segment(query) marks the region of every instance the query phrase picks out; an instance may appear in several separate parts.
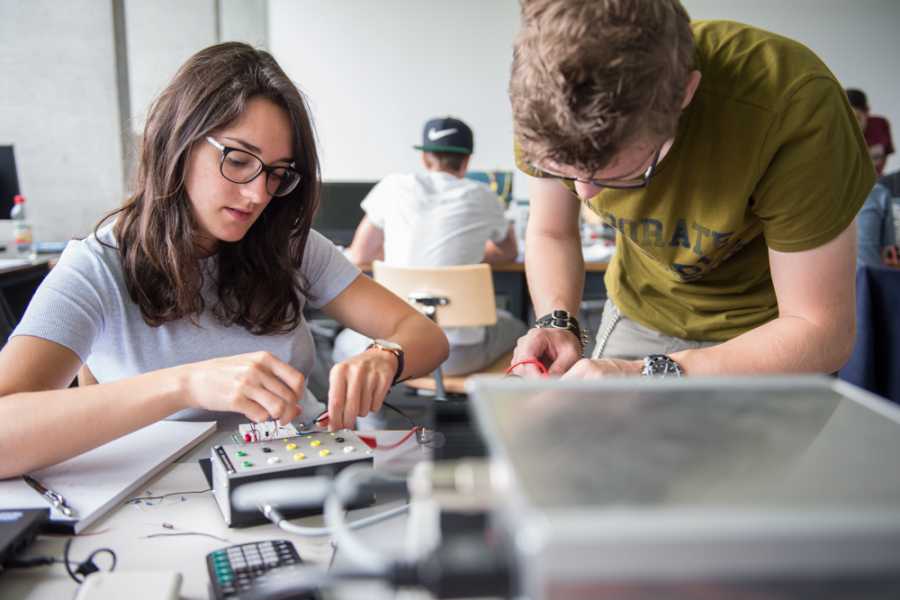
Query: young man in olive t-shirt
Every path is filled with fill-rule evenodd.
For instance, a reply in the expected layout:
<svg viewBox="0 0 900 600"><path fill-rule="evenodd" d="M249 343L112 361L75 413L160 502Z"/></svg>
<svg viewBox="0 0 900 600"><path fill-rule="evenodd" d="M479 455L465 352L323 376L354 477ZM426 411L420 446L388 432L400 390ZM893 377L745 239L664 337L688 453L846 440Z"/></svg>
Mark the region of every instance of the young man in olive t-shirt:
<svg viewBox="0 0 900 600"><path fill-rule="evenodd" d="M678 0L523 0L522 29L516 43L510 88L519 168L532 176L531 209L526 242L526 269L536 314L545 316L518 342L514 362L541 359L553 373L581 377L615 374L699 374L836 371L847 360L854 341L855 216L876 179L864 141L840 84L819 58L799 43L749 26L723 21L692 23ZM580 329L576 319L584 278L577 216L582 200L617 230L616 252L605 278L609 294L593 359L581 359ZM538 372L528 364L516 368L521 375Z"/></svg>

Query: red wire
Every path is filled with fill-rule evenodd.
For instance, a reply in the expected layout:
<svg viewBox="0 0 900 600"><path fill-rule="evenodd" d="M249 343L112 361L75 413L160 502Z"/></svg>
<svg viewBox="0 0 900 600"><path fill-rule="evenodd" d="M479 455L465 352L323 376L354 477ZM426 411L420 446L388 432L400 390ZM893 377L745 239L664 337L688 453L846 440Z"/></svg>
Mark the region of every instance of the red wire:
<svg viewBox="0 0 900 600"><path fill-rule="evenodd" d="M505 375L511 375L513 370L518 366L527 365L531 365L536 367L539 371L542 376L548 376L548 371L544 364L535 358L529 358L515 363L510 366L506 371Z"/></svg>
<svg viewBox="0 0 900 600"><path fill-rule="evenodd" d="M374 436L368 436L357 434L362 441L374 449L393 449L400 446L421 428L417 426L412 428L398 441L388 445L378 445ZM315 423L322 425L328 421L328 412L316 419Z"/></svg>
<svg viewBox="0 0 900 600"><path fill-rule="evenodd" d="M377 448L380 449L393 449L398 447L408 440L408 439L420 429L418 426L411 429L399 440L391 444L385 445L378 445Z"/></svg>

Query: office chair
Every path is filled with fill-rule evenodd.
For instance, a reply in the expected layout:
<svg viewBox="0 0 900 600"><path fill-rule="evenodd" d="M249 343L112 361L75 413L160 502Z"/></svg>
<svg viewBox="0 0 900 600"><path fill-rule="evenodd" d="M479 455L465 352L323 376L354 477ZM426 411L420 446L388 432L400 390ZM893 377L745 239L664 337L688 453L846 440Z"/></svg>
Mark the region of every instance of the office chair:
<svg viewBox="0 0 900 600"><path fill-rule="evenodd" d="M399 267L389 266L379 260L373 263L373 276L376 281L411 304L442 327L465 327L488 326L496 323L497 317L491 268L488 264L436 267ZM444 377L439 365L431 377L422 377L405 381L413 389L434 391L436 400L446 400L448 392L463 395L465 380L472 375L488 373L503 374L510 363L513 352L509 352L481 371L460 376Z"/></svg>

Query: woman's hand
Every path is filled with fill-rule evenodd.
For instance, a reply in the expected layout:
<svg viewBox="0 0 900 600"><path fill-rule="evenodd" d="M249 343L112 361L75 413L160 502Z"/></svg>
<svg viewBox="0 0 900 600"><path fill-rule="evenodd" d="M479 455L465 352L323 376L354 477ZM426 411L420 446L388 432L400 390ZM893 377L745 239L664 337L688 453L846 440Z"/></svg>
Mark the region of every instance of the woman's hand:
<svg viewBox="0 0 900 600"><path fill-rule="evenodd" d="M522 337L518 340L513 356L512 365L530 360L537 360L548 367L546 372L552 376L561 375L569 370L582 356L581 346L575 335L568 330L547 328L532 328ZM522 364L513 369L513 374L525 377L543 375L535 365Z"/></svg>
<svg viewBox="0 0 900 600"><path fill-rule="evenodd" d="M331 369L329 381L329 400L328 404L329 426L331 431L343 428L355 428L356 417L380 410L398 368L398 359L392 353L373 348L337 364Z"/></svg>
<svg viewBox="0 0 900 600"><path fill-rule="evenodd" d="M298 402L304 392L305 376L293 367L268 352L262 351L214 359L175 367L189 406L210 410L240 412L256 423L276 418L282 425L294 419L300 412Z"/></svg>

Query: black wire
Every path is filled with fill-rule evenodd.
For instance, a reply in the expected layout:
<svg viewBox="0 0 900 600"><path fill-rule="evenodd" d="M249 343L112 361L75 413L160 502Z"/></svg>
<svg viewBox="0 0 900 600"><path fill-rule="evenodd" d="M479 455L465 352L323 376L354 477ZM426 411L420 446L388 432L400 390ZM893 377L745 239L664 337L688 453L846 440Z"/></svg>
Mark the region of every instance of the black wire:
<svg viewBox="0 0 900 600"><path fill-rule="evenodd" d="M42 557L20 558L16 558L8 559L3 568L12 568L23 569L49 565L64 562L60 559L55 557L50 557L40 556Z"/></svg>
<svg viewBox="0 0 900 600"><path fill-rule="evenodd" d="M93 551L88 557L87 561L92 562L95 556L101 553L105 553L109 555L111 559L111 564L109 568L110 572L114 570L116 566L117 562L117 557L115 553L112 549L103 547Z"/></svg>
<svg viewBox="0 0 900 600"><path fill-rule="evenodd" d="M418 423L404 411L389 402L385 401L383 406L393 410L407 420L411 427L415 429L415 435L416 441L420 446L432 448L442 447L445 441L443 435L435 431L430 431ZM326 407L312 422L317 423L320 418L328 413L328 409Z"/></svg>
<svg viewBox="0 0 900 600"><path fill-rule="evenodd" d="M411 418L407 413L390 403L386 401L382 405L396 412L406 419L412 427L418 427L419 425L416 421ZM320 412L313 421L314 423L318 421L322 416L328 413L328 408Z"/></svg>
<svg viewBox="0 0 900 600"><path fill-rule="evenodd" d="M383 402L383 406L387 407L396 412L406 419L412 427L420 427L420 425L414 420L405 412L387 401Z"/></svg>
<svg viewBox="0 0 900 600"><path fill-rule="evenodd" d="M63 559L64 565L69 576L80 585L84 579L79 579L72 570L69 560L69 551L74 538L69 538L66 542L64 549Z"/></svg>
<svg viewBox="0 0 900 600"><path fill-rule="evenodd" d="M87 558L78 565L75 571L73 572L69 557L69 553L74 537L70 537L66 542L64 548L62 561L68 574L74 581L80 585L85 579L84 574L80 579L77 575L82 573L82 569L88 565L93 566L93 570L89 572L100 570L93 561L95 556L101 553L107 553L111 558L111 564L107 572L113 572L117 564L117 557L114 551L109 548L99 548L90 553Z"/></svg>

